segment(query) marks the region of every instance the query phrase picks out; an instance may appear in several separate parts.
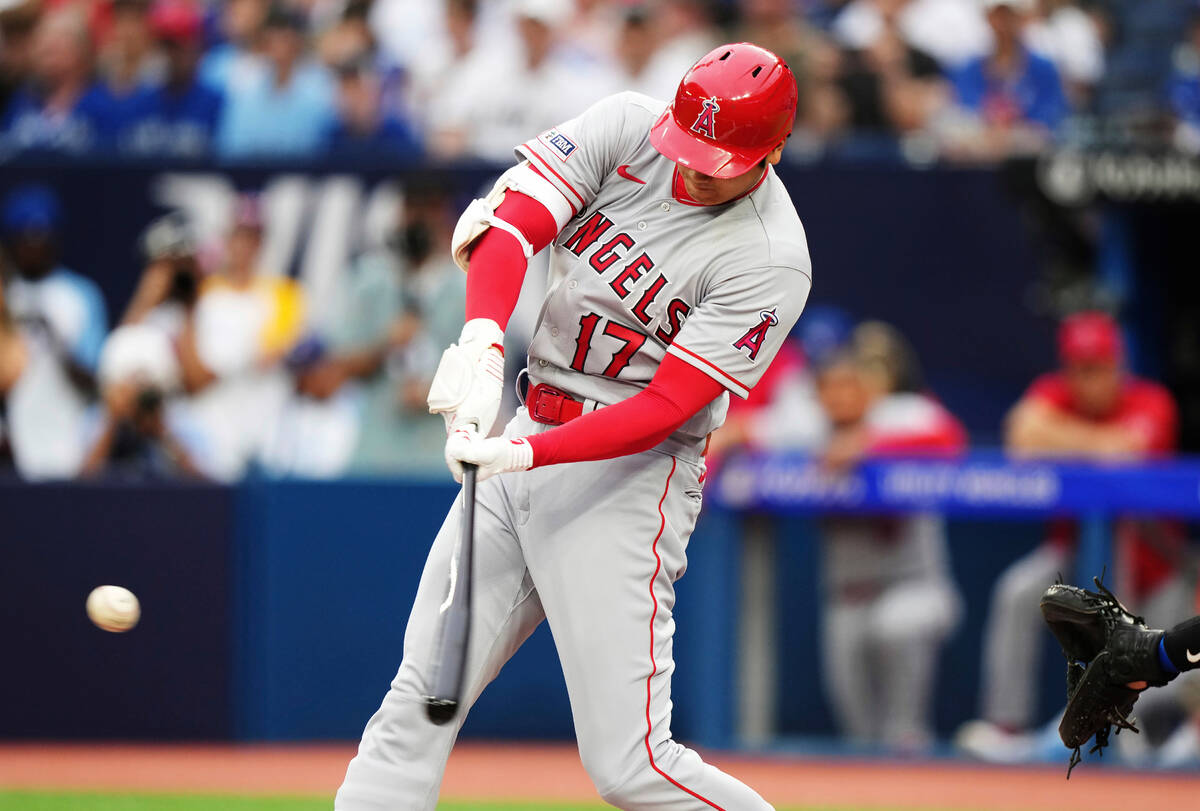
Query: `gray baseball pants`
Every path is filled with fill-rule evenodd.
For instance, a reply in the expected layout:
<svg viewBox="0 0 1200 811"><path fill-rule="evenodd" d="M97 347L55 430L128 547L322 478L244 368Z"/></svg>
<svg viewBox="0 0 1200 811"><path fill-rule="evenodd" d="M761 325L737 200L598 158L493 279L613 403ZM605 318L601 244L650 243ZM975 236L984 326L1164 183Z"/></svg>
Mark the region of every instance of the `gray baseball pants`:
<svg viewBox="0 0 1200 811"><path fill-rule="evenodd" d="M674 583L686 567L686 546L700 510L702 459L653 451L617 459L546 467L492 478L477 486L475 584L463 706L466 710L544 618L550 625L566 681L582 762L602 798L618 808L651 811L768 811L772 807L750 788L706 763L694 752L675 742L670 733ZM427 692L438 606L446 592L451 551L459 529L460 507L456 501L432 545L407 626L402 664L381 706L368 723L335 801L336 811L411 811L435 808L444 767L466 712L441 728L427 721L421 697ZM505 433L520 436L544 429L521 411Z"/></svg>

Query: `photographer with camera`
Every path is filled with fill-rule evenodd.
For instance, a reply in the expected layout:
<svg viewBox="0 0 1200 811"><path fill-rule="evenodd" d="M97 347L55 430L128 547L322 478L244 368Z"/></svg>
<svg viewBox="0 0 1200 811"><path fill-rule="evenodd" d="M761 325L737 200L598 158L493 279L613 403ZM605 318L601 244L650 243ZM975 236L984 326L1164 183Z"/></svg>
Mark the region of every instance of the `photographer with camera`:
<svg viewBox="0 0 1200 811"><path fill-rule="evenodd" d="M196 242L189 223L180 212L172 212L152 222L146 229L141 239L141 246L147 263L134 294L121 320L122 324L149 323L161 329L174 340L182 333L188 315L197 301L199 289L199 267L196 256Z"/></svg>
<svg viewBox="0 0 1200 811"><path fill-rule="evenodd" d="M87 454L81 475L115 474L138 479L156 479L177 477L206 478L195 460L196 448L189 448L183 437L189 434L180 428L182 420L168 398L179 386L179 367L170 341L162 330L146 323L119 326L104 344L99 369L103 410L98 433Z"/></svg>

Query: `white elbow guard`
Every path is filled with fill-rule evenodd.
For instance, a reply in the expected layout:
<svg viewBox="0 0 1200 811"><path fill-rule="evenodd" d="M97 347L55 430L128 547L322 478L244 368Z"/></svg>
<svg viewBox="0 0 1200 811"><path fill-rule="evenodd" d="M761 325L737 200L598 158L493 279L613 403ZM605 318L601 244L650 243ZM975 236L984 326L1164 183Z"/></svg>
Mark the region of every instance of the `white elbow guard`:
<svg viewBox="0 0 1200 811"><path fill-rule="evenodd" d="M562 194L529 166L528 161L523 161L502 174L487 196L473 200L464 211L456 224L452 237L451 251L455 262L464 271L468 270L470 252L478 240L489 227L497 227L513 235L521 247L527 260L534 254L533 247L519 228L496 216L495 212L509 189L527 194L542 203L553 216L560 231L571 218L572 211Z"/></svg>

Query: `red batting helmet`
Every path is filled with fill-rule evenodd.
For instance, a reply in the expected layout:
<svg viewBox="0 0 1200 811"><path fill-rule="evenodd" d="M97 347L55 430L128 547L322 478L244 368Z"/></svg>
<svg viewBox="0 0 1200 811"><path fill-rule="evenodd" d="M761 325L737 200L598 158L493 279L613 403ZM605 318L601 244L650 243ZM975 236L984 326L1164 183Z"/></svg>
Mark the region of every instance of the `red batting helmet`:
<svg viewBox="0 0 1200 811"><path fill-rule="evenodd" d="M674 161L709 176L724 178L735 177L750 170L782 142L792 130L798 94L796 80L785 62L771 51L745 42L720 46L699 60L682 79L673 102L651 128L650 141L660 153Z"/></svg>

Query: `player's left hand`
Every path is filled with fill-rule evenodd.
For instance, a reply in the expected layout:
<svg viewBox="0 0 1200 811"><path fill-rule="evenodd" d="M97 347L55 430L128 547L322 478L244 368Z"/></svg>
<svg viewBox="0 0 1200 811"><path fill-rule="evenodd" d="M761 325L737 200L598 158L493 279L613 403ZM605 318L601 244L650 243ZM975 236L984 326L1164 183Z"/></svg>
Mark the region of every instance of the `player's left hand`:
<svg viewBox="0 0 1200 811"><path fill-rule="evenodd" d="M482 437L471 428L463 428L452 431L444 448L447 465L456 481L461 483L463 476L463 463L477 465L477 481L482 481L496 474L526 470L533 466L533 448L525 438L512 439L503 437L489 438Z"/></svg>
<svg viewBox="0 0 1200 811"><path fill-rule="evenodd" d="M427 400L430 412L443 414L448 433L473 425L484 436L490 432L495 422L501 403L504 379L503 332L497 323L489 319L477 318L466 323L457 344L451 344L445 351L430 385Z"/></svg>

